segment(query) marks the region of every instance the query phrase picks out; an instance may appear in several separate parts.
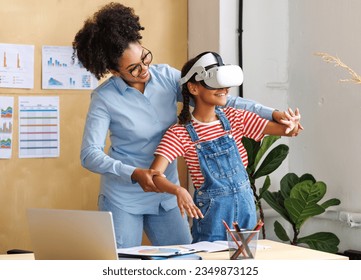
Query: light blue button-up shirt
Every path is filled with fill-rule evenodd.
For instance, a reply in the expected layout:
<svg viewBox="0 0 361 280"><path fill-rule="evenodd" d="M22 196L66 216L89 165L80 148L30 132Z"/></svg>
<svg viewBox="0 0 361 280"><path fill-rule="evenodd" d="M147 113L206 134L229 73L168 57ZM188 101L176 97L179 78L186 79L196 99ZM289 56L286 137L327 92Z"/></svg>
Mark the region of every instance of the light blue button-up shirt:
<svg viewBox="0 0 361 280"><path fill-rule="evenodd" d="M90 105L85 126L81 151L81 162L84 167L93 172L101 174L101 184L100 193L104 195L115 205L125 211L135 214L157 214L160 205L166 210L177 207L176 197L170 194L146 192L136 183L132 183L131 176L136 168L143 168L148 169L154 158L153 154L167 128L177 122L177 102L181 102L182 98L180 87L178 82L180 78L180 71L167 65L160 65L151 65L149 69L152 78L147 82L143 94L136 89L129 86L120 78L114 76L110 78L92 92ZM242 98L229 97L228 106L246 109L257 113L264 118L272 119L272 109ZM173 161L164 173L170 181L179 185L177 162ZM108 153L103 152L108 131L111 144Z"/></svg>

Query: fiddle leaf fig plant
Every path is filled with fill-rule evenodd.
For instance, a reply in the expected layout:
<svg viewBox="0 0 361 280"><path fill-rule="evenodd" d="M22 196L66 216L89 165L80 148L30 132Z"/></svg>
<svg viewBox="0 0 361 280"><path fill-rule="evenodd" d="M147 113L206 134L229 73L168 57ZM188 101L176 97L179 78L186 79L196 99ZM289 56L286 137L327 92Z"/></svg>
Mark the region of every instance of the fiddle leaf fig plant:
<svg viewBox="0 0 361 280"><path fill-rule="evenodd" d="M279 145L274 148L266 155L266 153L277 140L281 138L280 136L265 136L261 142L257 142L252 139L244 137L242 140L243 146L244 144L246 151L247 149L248 161L247 172L249 177L250 183L255 199L256 206L258 210L260 215L260 219L264 222L264 216L262 204L261 200L263 195L262 189L267 190L271 184L270 179L268 175L277 169L282 163L287 156L289 151L289 147L283 143ZM264 182L263 186L258 193L255 183L256 179L264 176L267 176ZM263 238L266 238L265 225L262 229ZM265 159L260 163L263 158Z"/></svg>
<svg viewBox="0 0 361 280"><path fill-rule="evenodd" d="M283 143L273 148L273 144L281 137L278 136L265 136L262 142L257 142L251 139L244 137L242 141L247 151L248 157L248 164L247 171L252 189L254 194L256 206L259 212L261 220L264 221L264 216L262 202L262 198L284 219L292 225L293 235L291 238L278 220L274 224L274 230L277 237L282 241L289 242L293 245L305 244L314 249L334 253L338 250L339 239L335 234L328 232L319 232L306 236L300 237L301 229L305 222L309 219L317 215L324 213L328 207L340 204L340 200L333 198L321 203L320 202L326 193L327 187L325 183L316 181L314 177L310 174L305 174L300 177L293 173L289 173L284 176L280 183L280 190L275 192L270 192L269 190L271 183L269 175L279 167L288 155L289 151L289 147ZM257 190L256 184L256 180L264 176L266 176L262 187ZM262 229L263 238L266 238L265 225Z"/></svg>
<svg viewBox="0 0 361 280"><path fill-rule="evenodd" d="M274 224L274 230L278 238L284 241L288 241L293 245L297 245L302 243L306 244L312 249L324 251L332 253L337 253L338 249L338 245L340 241L335 234L328 232L319 232L307 236L299 237L301 228L308 219L317 215L324 213L328 207L340 204L340 200L335 198L330 199L320 204L320 202L326 193L327 188L325 183L320 181L316 181L313 176L309 174L305 174L300 177L293 173L288 173L282 178L279 191L271 192L267 188L262 190L262 198L289 223L291 224L293 231L293 236L289 237L286 231L277 220Z"/></svg>

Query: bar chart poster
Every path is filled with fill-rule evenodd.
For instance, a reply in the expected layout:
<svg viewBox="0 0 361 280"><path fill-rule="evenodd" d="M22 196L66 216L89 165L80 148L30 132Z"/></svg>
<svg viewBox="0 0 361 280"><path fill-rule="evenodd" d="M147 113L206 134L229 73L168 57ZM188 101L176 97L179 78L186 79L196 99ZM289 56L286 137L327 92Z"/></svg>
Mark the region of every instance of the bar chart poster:
<svg viewBox="0 0 361 280"><path fill-rule="evenodd" d="M13 128L13 115L14 101L14 97L0 96L0 113L1 111L0 118L0 159L7 159L11 158L12 150Z"/></svg>
<svg viewBox="0 0 361 280"><path fill-rule="evenodd" d="M73 61L73 48L70 46L42 46L42 89L64 89L87 90L94 89L98 84L97 78L86 70L75 56Z"/></svg>
<svg viewBox="0 0 361 280"><path fill-rule="evenodd" d="M19 158L40 158L59 157L60 151L59 105L59 96L51 97L36 97L32 96L26 97L19 97L19 111L18 115L19 119Z"/></svg>
<svg viewBox="0 0 361 280"><path fill-rule="evenodd" d="M0 87L7 88L21 88L30 89L34 88L34 45L4 44L0 44Z"/></svg>

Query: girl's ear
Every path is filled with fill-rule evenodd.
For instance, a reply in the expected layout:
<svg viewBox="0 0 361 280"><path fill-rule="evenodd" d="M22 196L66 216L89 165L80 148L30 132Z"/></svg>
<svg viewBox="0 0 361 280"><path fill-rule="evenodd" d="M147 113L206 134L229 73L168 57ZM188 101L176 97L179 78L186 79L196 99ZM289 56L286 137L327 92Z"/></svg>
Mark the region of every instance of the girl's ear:
<svg viewBox="0 0 361 280"><path fill-rule="evenodd" d="M187 85L188 90L190 94L194 95L198 95L198 89L197 84L190 82L188 82Z"/></svg>

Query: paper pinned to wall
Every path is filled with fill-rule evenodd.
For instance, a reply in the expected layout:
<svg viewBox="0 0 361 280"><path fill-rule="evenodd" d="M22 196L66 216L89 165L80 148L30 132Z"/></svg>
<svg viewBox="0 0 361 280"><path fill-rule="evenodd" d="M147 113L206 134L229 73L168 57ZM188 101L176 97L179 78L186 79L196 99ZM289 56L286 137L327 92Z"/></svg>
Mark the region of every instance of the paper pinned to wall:
<svg viewBox="0 0 361 280"><path fill-rule="evenodd" d="M0 117L0 158L8 159L11 158L12 150L13 128L13 115L14 101L14 97L0 96L0 108L1 112Z"/></svg>
<svg viewBox="0 0 361 280"><path fill-rule="evenodd" d="M19 99L19 110L18 114L19 118L19 158L38 158L59 157L60 151L60 138L59 115L59 96L46 97L22 96Z"/></svg>
<svg viewBox="0 0 361 280"><path fill-rule="evenodd" d="M34 45L5 44L0 44L0 87L9 88L23 88L30 89L34 88Z"/></svg>
<svg viewBox="0 0 361 280"><path fill-rule="evenodd" d="M98 84L98 82L94 75L85 69L75 55L73 62L73 48L70 46L42 46L42 89L70 89L87 90L94 89Z"/></svg>

